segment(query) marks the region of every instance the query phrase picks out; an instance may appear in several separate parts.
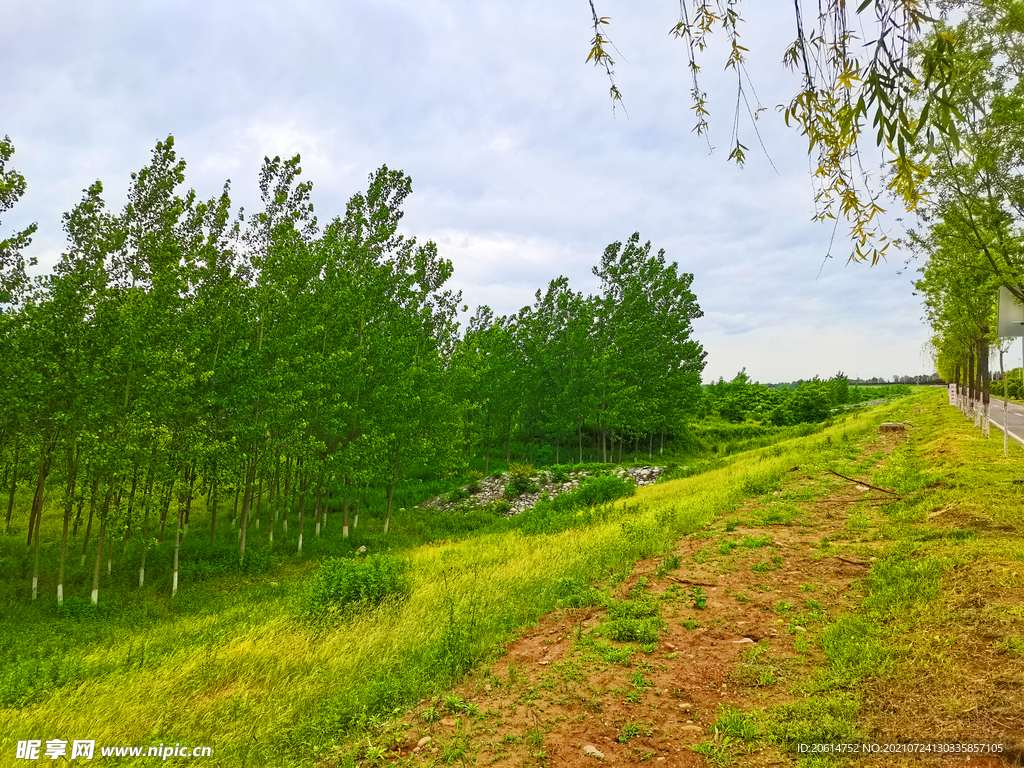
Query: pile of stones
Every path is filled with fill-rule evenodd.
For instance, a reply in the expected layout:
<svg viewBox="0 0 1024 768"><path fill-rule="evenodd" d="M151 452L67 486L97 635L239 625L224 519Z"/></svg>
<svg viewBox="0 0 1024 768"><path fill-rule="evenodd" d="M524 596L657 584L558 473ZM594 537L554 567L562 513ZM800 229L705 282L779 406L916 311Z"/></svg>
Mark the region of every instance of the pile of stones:
<svg viewBox="0 0 1024 768"><path fill-rule="evenodd" d="M471 485L463 486L459 492L427 500L418 506L446 512L462 512L498 504L505 516L514 516L534 507L545 493L550 497L576 490L584 479L597 473L583 471L566 473L567 479L560 482L553 481L549 472L540 469L531 476L531 482L538 490L522 493L510 499L505 498L505 490L509 480L508 473L483 478L477 483L478 489L474 493ZM631 478L638 487L656 483L664 469L655 465L613 469L612 474L624 478Z"/></svg>

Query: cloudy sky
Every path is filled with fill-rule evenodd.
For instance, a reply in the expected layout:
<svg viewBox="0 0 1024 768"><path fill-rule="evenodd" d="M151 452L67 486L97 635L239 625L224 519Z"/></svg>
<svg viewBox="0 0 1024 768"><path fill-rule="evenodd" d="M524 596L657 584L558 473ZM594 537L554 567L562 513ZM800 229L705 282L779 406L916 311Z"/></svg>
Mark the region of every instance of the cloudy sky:
<svg viewBox="0 0 1024 768"><path fill-rule="evenodd" d="M606 77L585 62L592 34L587 0L444 0L293 0L289 2L145 2L8 0L0 30L0 128L16 145L13 166L27 177L29 192L2 223L4 233L35 220L41 227L29 252L48 269L64 246L60 219L93 180L103 180L109 208L121 209L130 174L146 164L157 140L172 134L187 165L187 185L209 198L230 178L236 206L258 207L257 175L263 156L300 154L321 222L343 213L345 202L381 164L402 169L414 179L402 229L408 234L434 241L455 266L454 284L471 308L486 303L499 313L515 312L552 279L564 273L576 289L594 293L599 287L591 272L606 245L637 232L690 273L703 315L694 328L707 353L705 379L732 378L741 367L763 383L844 373L865 377L928 372L927 333L911 284L915 267L898 254L876 268L847 264L843 228L827 260L832 229L812 222L813 202L806 149L775 108L794 93L799 81L778 64L794 29L790 7L781 2L743 6L750 75L765 111L758 122L770 163L744 117L739 127L750 150L744 170L727 161L736 92L720 49L706 57L704 71L712 112L711 147L693 134L683 45L667 35L679 6L669 0L596 0L619 52L615 75L629 115L611 109Z"/></svg>

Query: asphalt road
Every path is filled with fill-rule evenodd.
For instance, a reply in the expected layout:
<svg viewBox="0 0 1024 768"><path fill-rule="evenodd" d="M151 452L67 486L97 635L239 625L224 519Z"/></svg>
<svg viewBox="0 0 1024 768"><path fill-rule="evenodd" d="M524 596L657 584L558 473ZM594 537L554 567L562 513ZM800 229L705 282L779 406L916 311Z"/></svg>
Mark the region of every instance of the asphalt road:
<svg viewBox="0 0 1024 768"><path fill-rule="evenodd" d="M1007 431L1011 438L1024 445L1024 406L1016 403L1010 402L1007 409ZM990 408L989 415L991 424L1001 430L1003 422L1003 407L1004 401L998 398L992 397L990 401Z"/></svg>

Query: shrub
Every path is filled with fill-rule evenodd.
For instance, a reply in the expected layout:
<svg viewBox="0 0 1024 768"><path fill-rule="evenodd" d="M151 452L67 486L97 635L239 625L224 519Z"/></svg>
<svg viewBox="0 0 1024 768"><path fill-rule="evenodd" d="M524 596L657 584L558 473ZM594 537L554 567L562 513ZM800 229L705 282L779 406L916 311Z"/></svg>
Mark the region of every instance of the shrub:
<svg viewBox="0 0 1024 768"><path fill-rule="evenodd" d="M449 503L457 503L466 498L469 494L468 492L460 488L453 489L447 496L445 500Z"/></svg>
<svg viewBox="0 0 1024 768"><path fill-rule="evenodd" d="M508 472L508 477L503 495L507 499L512 499L528 491L536 490L536 486L532 481L532 468L530 465L513 462L510 466Z"/></svg>
<svg viewBox="0 0 1024 768"><path fill-rule="evenodd" d="M588 507L610 502L622 497L631 496L636 493L636 486L632 478L622 478L612 475L588 478L571 495L577 497L579 507Z"/></svg>
<svg viewBox="0 0 1024 768"><path fill-rule="evenodd" d="M552 483L565 483L569 481L569 476L565 469L559 467L555 467L550 470L549 478Z"/></svg>
<svg viewBox="0 0 1024 768"><path fill-rule="evenodd" d="M483 473L473 470L468 473L468 482L466 489L472 494L478 493L481 489L481 481L483 478Z"/></svg>
<svg viewBox="0 0 1024 768"><path fill-rule="evenodd" d="M407 566L405 562L386 554L369 556L365 559L341 558L327 558L312 576L306 606L311 612L324 611L356 611L379 605L389 599L401 600L407 598L411 591L411 585L406 574Z"/></svg>

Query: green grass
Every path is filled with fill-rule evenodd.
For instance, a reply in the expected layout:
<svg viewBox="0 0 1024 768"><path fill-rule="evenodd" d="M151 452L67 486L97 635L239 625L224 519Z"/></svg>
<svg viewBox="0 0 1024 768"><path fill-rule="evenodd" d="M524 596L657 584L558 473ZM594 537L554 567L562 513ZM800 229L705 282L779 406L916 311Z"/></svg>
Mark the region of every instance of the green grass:
<svg viewBox="0 0 1024 768"><path fill-rule="evenodd" d="M76 568L66 592L78 598L59 612L51 599L31 604L24 598L27 563L21 531L4 539L0 603L0 750L12 750L14 741L46 734L85 734L101 743L187 743L213 746L212 767L249 764L308 765L313 757L391 716L395 710L447 688L470 668L493 657L514 632L555 607L594 604L598 599L590 584L628 571L637 559L664 554L679 537L701 531L715 518L732 515L745 497L775 490L788 467L844 467L850 456L842 432L855 439L872 431L884 409L849 416L822 432L779 442L772 451L739 455L707 473L642 488L633 497L606 504L601 515L557 531L527 533L492 517L428 516L409 510L394 515L392 535L382 535L377 517L365 513L354 536L342 543L336 514L318 541L307 518L307 553L344 556L364 543L372 553L400 552L409 586L402 601L383 600L377 609L349 614L327 627L300 619L312 589L315 563L289 558L283 537L270 549L263 531L253 538L253 553L264 547L269 554L246 571L227 566L230 554L204 556L203 511L198 508L183 553L183 587L173 602L169 597L167 549L154 552L146 570L154 576L140 592L132 542L115 550L114 576L103 579L100 611L82 604L89 574ZM656 640L661 619L640 599L610 604L610 622L638 642ZM581 637L580 643L613 663L624 663L635 650ZM57 517L51 508L43 522L52 534ZM202 579L189 566L207 563ZM420 535L435 540L414 547Z"/></svg>

